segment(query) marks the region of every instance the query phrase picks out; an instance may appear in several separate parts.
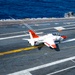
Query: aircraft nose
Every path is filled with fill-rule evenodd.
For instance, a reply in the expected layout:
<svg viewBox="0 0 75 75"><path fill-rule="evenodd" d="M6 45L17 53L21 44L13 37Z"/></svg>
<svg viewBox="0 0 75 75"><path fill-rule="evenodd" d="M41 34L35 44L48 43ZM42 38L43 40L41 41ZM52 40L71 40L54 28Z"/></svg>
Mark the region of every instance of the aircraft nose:
<svg viewBox="0 0 75 75"><path fill-rule="evenodd" d="M66 39L68 37L66 36L60 36L64 39Z"/></svg>

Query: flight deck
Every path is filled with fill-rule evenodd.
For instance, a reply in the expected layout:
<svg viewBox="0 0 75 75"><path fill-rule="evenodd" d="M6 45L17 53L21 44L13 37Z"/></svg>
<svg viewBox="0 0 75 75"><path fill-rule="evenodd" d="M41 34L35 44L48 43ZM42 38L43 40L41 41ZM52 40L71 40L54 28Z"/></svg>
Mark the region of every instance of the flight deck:
<svg viewBox="0 0 75 75"><path fill-rule="evenodd" d="M73 17L69 18L48 18L28 19L23 19L11 20L0 20L0 75L74 75L75 73L75 18ZM27 29L26 25L31 26L31 27L37 34L41 36L50 33L57 33L61 35L66 35L67 37L67 39L58 45L59 45L60 51L57 51L53 49L51 49L45 46L43 46L41 50L38 50L38 46L31 46L26 40L22 40L25 38L29 38L28 27Z"/></svg>

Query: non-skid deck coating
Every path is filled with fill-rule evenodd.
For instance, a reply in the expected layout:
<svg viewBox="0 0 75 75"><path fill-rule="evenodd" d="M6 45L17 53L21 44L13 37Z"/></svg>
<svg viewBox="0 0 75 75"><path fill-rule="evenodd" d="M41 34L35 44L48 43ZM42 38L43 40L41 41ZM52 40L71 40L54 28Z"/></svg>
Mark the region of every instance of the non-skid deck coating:
<svg viewBox="0 0 75 75"><path fill-rule="evenodd" d="M40 20L42 21L38 20L34 20L30 22L28 21L21 22L23 23L21 24L5 25L0 27L0 75L6 75L10 74L9 75L13 74L14 75L13 73L16 73L16 75L20 75L18 73L20 72L21 75L51 75L63 75L61 74L68 75L74 75L75 73L75 59L71 59L68 61L61 63L54 65L41 68L42 69L38 68L38 70L31 71L27 71L27 69L33 69L35 67L43 65L50 63L50 64L57 61L59 62L61 60L62 62L65 58L67 61L67 58L75 57L75 40L74 42L75 34L75 18L69 19L56 19ZM53 49L51 49L45 46L40 50L39 50L35 47L31 47L29 43L26 41L22 39L27 38L29 38L28 32L28 28L23 24L27 24L31 26L37 33L38 35L42 36L42 35L50 33L57 33L57 32L62 35L66 35L69 37L65 40L71 40L70 42L66 42L59 44L60 51L56 51ZM62 27L65 29L59 32L54 28L56 27L60 27L58 28ZM1 38L5 38L7 39L2 39L1 41ZM21 37L16 37L20 35ZM42 33L40 34L39 35L38 33ZM9 24L8 21L7 24ZM9 38L10 36L12 38ZM7 36L8 38L6 38ZM26 50L27 48L27 52ZM21 35L24 35L22 36Z"/></svg>

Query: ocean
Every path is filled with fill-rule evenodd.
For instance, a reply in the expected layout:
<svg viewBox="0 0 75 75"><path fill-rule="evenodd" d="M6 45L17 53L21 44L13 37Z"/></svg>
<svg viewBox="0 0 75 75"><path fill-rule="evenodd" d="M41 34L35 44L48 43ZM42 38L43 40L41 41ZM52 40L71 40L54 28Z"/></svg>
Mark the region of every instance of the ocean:
<svg viewBox="0 0 75 75"><path fill-rule="evenodd" d="M54 17L64 17L64 14L68 12L75 12L75 0L0 0L0 19L9 19L14 18L14 19L29 18L38 18L49 17L47 18Z"/></svg>

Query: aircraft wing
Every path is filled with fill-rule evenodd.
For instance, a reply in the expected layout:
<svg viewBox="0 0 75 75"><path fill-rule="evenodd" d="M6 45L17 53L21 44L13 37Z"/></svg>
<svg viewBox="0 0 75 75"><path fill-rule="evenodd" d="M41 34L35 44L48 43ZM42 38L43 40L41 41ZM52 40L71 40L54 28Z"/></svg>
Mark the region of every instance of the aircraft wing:
<svg viewBox="0 0 75 75"><path fill-rule="evenodd" d="M57 48L57 47L53 39L52 38L48 38L44 40L44 44L48 47L55 48L53 49Z"/></svg>

